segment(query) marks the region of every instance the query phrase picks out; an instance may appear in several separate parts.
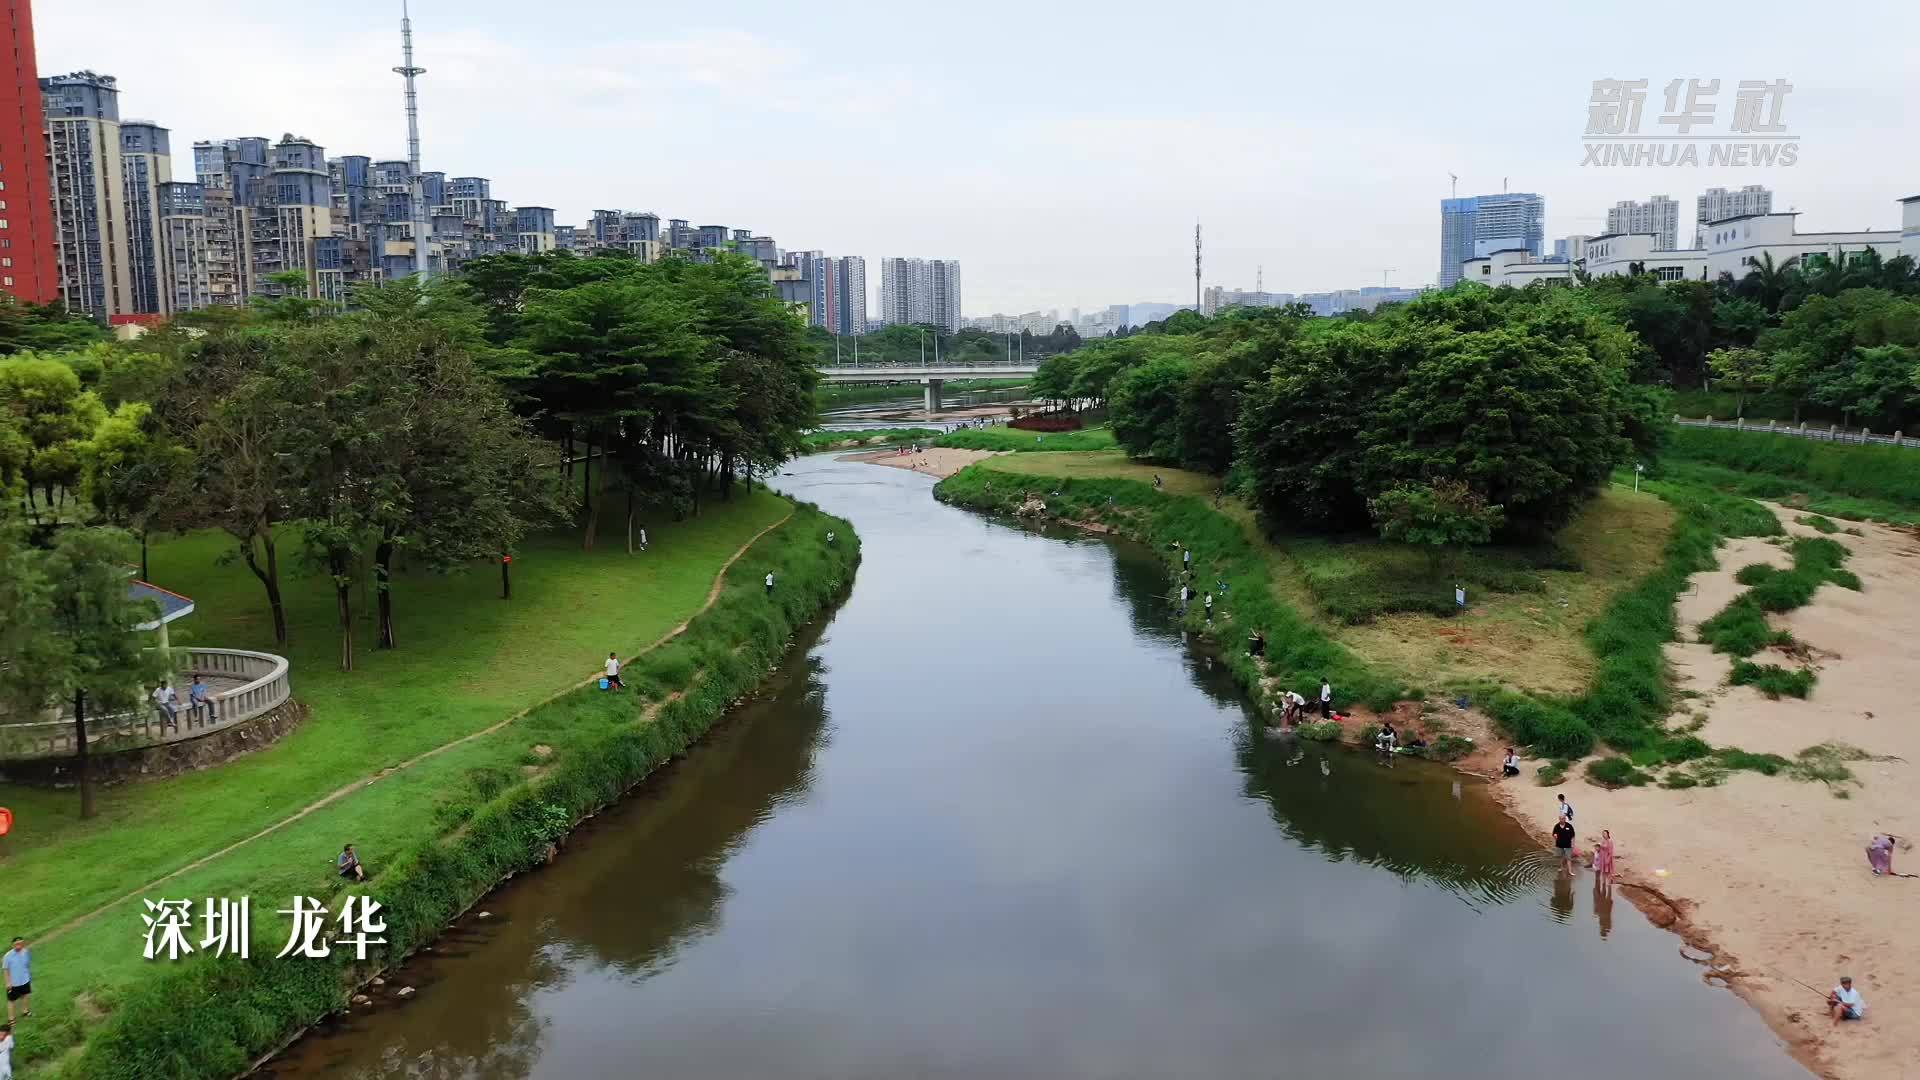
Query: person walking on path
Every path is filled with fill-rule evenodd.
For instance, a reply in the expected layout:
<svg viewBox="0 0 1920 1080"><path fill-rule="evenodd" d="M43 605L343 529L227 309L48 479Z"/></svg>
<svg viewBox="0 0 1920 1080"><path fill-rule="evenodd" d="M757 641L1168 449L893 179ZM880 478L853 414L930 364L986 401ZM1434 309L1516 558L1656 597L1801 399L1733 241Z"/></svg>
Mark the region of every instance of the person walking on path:
<svg viewBox="0 0 1920 1080"><path fill-rule="evenodd" d="M1569 820L1563 818L1554 825L1552 832L1555 847L1559 854L1563 868L1571 872L1573 864L1573 843L1575 835L1574 827Z"/></svg>
<svg viewBox="0 0 1920 1080"><path fill-rule="evenodd" d="M7 1020L10 1025L14 1022L16 1007L20 1010L23 1017L31 1017L31 955L24 938L16 936L12 940L10 948L0 959L0 972L4 972L7 1004Z"/></svg>
<svg viewBox="0 0 1920 1080"><path fill-rule="evenodd" d="M1863 1021L1866 1005L1862 995L1854 987L1850 976L1842 975L1839 983L1829 994L1827 1004L1835 1025L1847 1020Z"/></svg>
<svg viewBox="0 0 1920 1080"><path fill-rule="evenodd" d="M770 570L765 576L764 580L765 590L766 594L770 596L774 590L775 582L775 574Z"/></svg>
<svg viewBox="0 0 1920 1080"><path fill-rule="evenodd" d="M1896 838L1888 834L1875 835L1865 850L1874 876L1892 876L1893 872L1891 862Z"/></svg>
<svg viewBox="0 0 1920 1080"><path fill-rule="evenodd" d="M1593 856L1593 868L1598 882L1610 886L1615 872L1615 848L1609 830L1603 829L1602 838L1595 844Z"/></svg>
<svg viewBox="0 0 1920 1080"><path fill-rule="evenodd" d="M617 691L623 689L624 685L620 676L621 664L615 652L610 652L605 664L605 680L610 691Z"/></svg>
<svg viewBox="0 0 1920 1080"><path fill-rule="evenodd" d="M1330 682L1323 677L1320 693L1320 709L1323 720L1330 720L1332 716L1332 691Z"/></svg>
<svg viewBox="0 0 1920 1080"><path fill-rule="evenodd" d="M1571 825L1574 819L1574 809L1563 794L1557 794L1557 813L1559 819Z"/></svg>
<svg viewBox="0 0 1920 1080"><path fill-rule="evenodd" d="M648 548L648 538L646 529L643 527L639 530L638 539L638 544L640 551L645 552Z"/></svg>

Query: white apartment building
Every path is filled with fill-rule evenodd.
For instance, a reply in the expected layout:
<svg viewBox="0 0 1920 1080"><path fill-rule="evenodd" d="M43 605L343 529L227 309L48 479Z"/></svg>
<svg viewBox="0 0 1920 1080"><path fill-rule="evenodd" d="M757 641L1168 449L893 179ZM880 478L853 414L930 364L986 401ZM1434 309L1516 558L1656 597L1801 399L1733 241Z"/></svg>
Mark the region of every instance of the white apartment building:
<svg viewBox="0 0 1920 1080"><path fill-rule="evenodd" d="M956 333L962 326L960 264L955 260L890 257L881 261L880 311L883 319L890 325L928 324Z"/></svg>
<svg viewBox="0 0 1920 1080"><path fill-rule="evenodd" d="M1773 193L1763 185L1746 185L1735 193L1721 187L1710 188L1696 198L1696 227L1693 247L1704 246L1704 236L1710 223L1727 219L1755 214L1772 213Z"/></svg>
<svg viewBox="0 0 1920 1080"><path fill-rule="evenodd" d="M1679 214L1678 203L1664 195L1653 195L1648 202L1621 201L1608 211L1606 232L1610 234L1649 234L1655 236L1659 251L1677 248Z"/></svg>
<svg viewBox="0 0 1920 1080"><path fill-rule="evenodd" d="M1592 275L1629 274L1636 267L1663 280L1715 281L1724 273L1740 279L1769 257L1777 267L1795 259L1803 267L1823 262L1842 263L1872 247L1885 260L1904 254L1920 261L1920 194L1901 200L1902 220L1900 229L1829 232L1798 232L1795 212L1750 214L1708 223L1699 248L1676 250L1660 249L1657 236L1643 233L1606 234L1586 240L1584 270ZM1510 249L1462 262L1462 278L1497 287L1503 285L1522 287L1536 280L1568 280L1579 263L1540 262L1524 249Z"/></svg>

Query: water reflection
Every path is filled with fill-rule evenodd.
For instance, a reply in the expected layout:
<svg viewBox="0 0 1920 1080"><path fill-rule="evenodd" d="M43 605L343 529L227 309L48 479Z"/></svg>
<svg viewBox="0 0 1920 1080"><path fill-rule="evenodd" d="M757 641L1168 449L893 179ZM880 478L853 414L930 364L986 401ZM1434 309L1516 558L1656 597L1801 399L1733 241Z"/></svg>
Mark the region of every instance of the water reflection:
<svg viewBox="0 0 1920 1080"><path fill-rule="evenodd" d="M574 842L561 862L487 899L494 920L468 920L441 954L400 974L423 989L409 1004L300 1044L275 1075L357 1077L1194 1077L1506 1075L1800 1075L1737 1000L1710 992L1635 911L1592 908L1607 937L1569 930L1584 899L1479 790L1429 762L1387 762L1278 736L1253 723L1225 668L1173 624L1164 570L1151 551L1014 529L931 502L923 476L810 459L781 484L856 522L864 561L848 603L732 722ZM1635 1031L1600 1055L1568 1053L1566 1036L1596 1023Z"/></svg>

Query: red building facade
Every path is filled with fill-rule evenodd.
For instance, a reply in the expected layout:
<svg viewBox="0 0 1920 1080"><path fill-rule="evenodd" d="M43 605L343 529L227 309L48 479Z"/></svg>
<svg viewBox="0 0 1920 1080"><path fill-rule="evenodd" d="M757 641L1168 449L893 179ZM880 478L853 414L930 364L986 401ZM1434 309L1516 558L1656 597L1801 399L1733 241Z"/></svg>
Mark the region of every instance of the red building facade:
<svg viewBox="0 0 1920 1080"><path fill-rule="evenodd" d="M11 50L0 54L0 290L28 303L45 304L59 300L47 154L43 125L42 100L38 83L30 0L0 0Z"/></svg>

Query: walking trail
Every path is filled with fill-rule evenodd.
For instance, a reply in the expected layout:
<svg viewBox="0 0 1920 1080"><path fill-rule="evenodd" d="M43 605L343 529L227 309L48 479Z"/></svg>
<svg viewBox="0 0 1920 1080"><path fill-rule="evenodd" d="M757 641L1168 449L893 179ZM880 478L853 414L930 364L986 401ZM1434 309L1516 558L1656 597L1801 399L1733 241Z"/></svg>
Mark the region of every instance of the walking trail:
<svg viewBox="0 0 1920 1080"><path fill-rule="evenodd" d="M148 882L52 930L38 939L41 944L57 939L116 906L151 892L155 887L200 868L244 846L269 835L324 808L358 790L470 742L496 733L566 694L598 682L598 673L565 687L494 724L429 749L413 757L329 793L289 815L256 832ZM622 663L627 663L660 647L685 632L692 621L708 611L718 600L728 571L761 538L790 521L794 513L791 507L783 517L753 535L727 559L719 570L702 606L672 629Z"/></svg>

